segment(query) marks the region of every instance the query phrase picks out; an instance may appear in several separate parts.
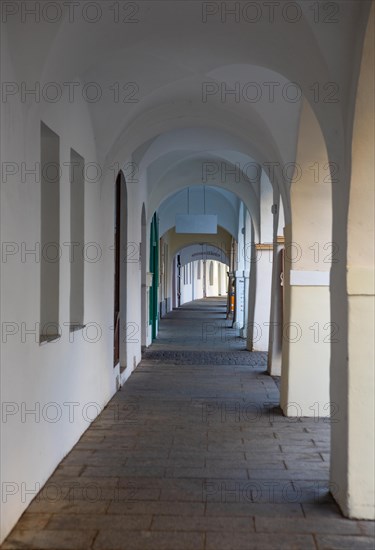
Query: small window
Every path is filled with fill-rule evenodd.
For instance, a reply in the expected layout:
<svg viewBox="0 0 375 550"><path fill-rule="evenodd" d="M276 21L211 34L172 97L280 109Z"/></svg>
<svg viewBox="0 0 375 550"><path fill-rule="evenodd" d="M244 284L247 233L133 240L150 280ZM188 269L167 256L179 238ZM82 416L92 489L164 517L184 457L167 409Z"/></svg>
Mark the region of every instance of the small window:
<svg viewBox="0 0 375 550"><path fill-rule="evenodd" d="M41 123L41 234L40 293L40 343L54 340L60 335L59 320L59 289L60 253L60 158L59 151L60 143L59 136L43 123Z"/></svg>
<svg viewBox="0 0 375 550"><path fill-rule="evenodd" d="M70 320L71 330L75 330L78 327L82 327L84 320L84 159L71 148L70 185L71 190L70 197L70 226L71 236L70 259Z"/></svg>
<svg viewBox="0 0 375 550"><path fill-rule="evenodd" d="M201 278L201 261L198 261L197 272L197 279L200 280Z"/></svg>
<svg viewBox="0 0 375 550"><path fill-rule="evenodd" d="M214 282L214 266L212 261L210 262L209 273L209 282L210 286L213 286Z"/></svg>

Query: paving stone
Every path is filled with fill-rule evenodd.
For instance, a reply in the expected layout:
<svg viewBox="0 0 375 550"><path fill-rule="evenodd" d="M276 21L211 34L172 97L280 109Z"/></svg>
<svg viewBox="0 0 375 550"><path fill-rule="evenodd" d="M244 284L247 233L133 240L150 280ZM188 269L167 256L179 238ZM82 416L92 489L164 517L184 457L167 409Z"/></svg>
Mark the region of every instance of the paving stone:
<svg viewBox="0 0 375 550"><path fill-rule="evenodd" d="M252 534L242 533L233 531L228 533L207 533L206 538L206 550L226 550L235 548L237 550L316 550L316 547L312 535L300 535L296 534L290 535L277 534L277 535L260 534L256 533Z"/></svg>
<svg viewBox="0 0 375 550"><path fill-rule="evenodd" d="M84 470L85 466L84 464L78 464L76 465L61 465L55 470L54 475L53 473L54 478L69 478L73 476L79 476L82 472Z"/></svg>
<svg viewBox="0 0 375 550"><path fill-rule="evenodd" d="M308 463L308 467L309 471L315 470L324 472L329 470L329 463L322 463L322 460L316 459L318 460L310 460ZM304 471L307 465L300 461L292 460L288 460L287 457L284 461L285 465L288 470L292 470L293 472L298 471Z"/></svg>
<svg viewBox="0 0 375 550"><path fill-rule="evenodd" d="M93 455L95 451L89 450L85 450L79 451L75 449L77 448L73 448L73 450L63 459L62 464L68 463L72 462L80 464L84 463L87 458Z"/></svg>
<svg viewBox="0 0 375 550"><path fill-rule="evenodd" d="M204 546L204 535L201 533L187 532L154 531L156 532L144 531L129 531L125 533L118 531L100 531L98 536L95 541L94 550L203 550Z"/></svg>
<svg viewBox="0 0 375 550"><path fill-rule="evenodd" d="M303 503L302 506L304 513L307 518L312 517L320 517L324 518L328 517L338 518L338 519L343 517L336 503L327 503L319 502L317 497L316 502L312 503Z"/></svg>
<svg viewBox="0 0 375 550"><path fill-rule="evenodd" d="M132 502L142 500L158 500L160 495L160 489L156 488L141 486L136 481L124 481L122 484L114 487L104 487L93 484L81 485L72 489L69 499L71 502L80 503L83 501L93 502L104 501L127 502Z"/></svg>
<svg viewBox="0 0 375 550"><path fill-rule="evenodd" d="M28 511L32 513L59 513L92 514L105 513L110 503L109 501L90 501L89 498L81 501L77 500L70 501L68 500L60 500L52 502L47 500L39 501L34 500L29 506Z"/></svg>
<svg viewBox="0 0 375 550"><path fill-rule="evenodd" d="M213 479L217 478L220 479L229 477L233 479L248 479L248 476L246 468L216 468L212 467L204 468L174 468L166 468L166 477L183 478L208 478Z"/></svg>
<svg viewBox="0 0 375 550"><path fill-rule="evenodd" d="M248 468L249 475L249 479L264 479L273 480L282 479L291 481L294 480L298 481L303 480L329 480L329 472L325 469L317 469L300 471L296 471L289 469L285 470L277 469L270 469L266 470L253 468L253 469Z"/></svg>
<svg viewBox="0 0 375 550"><path fill-rule="evenodd" d="M342 535L359 535L363 534L360 527L359 523L354 521L343 519L325 519L321 518L311 519L300 518L296 519L286 518L281 519L275 518L270 519L262 517L255 517L255 528L256 532L280 533L312 533L327 533L332 534L336 533Z"/></svg>
<svg viewBox="0 0 375 550"><path fill-rule="evenodd" d="M37 514L26 511L20 519L17 525L17 529L24 530L39 530L44 528L47 524L52 516L48 513L43 513Z"/></svg>
<svg viewBox="0 0 375 550"><path fill-rule="evenodd" d="M208 517L170 516L155 516L152 525L152 530L177 531L202 531L206 532L211 531L244 531L249 533L254 531L254 523L252 518L240 517L239 518L233 517Z"/></svg>
<svg viewBox="0 0 375 550"><path fill-rule="evenodd" d="M89 456L85 456L83 460L79 455L70 459L67 463L69 466L73 463L79 464L87 466L105 466L112 463L116 467L124 465L127 461L129 459L125 456L118 456L111 454L97 454L91 451Z"/></svg>
<svg viewBox="0 0 375 550"><path fill-rule="evenodd" d="M163 486L165 482L164 478L145 477L139 476L129 476L125 477L118 477L118 485L120 488L123 487L135 486L137 489L137 491L143 491L159 489Z"/></svg>
<svg viewBox="0 0 375 550"><path fill-rule="evenodd" d="M158 466L154 467L142 466L143 465L135 466L113 466L109 465L107 466L99 467L91 466L87 467L82 474L82 478L89 477L114 477L121 477L138 475L143 477L147 476L152 477L164 477L165 468Z"/></svg>
<svg viewBox="0 0 375 550"><path fill-rule="evenodd" d="M51 489L52 494L51 497L55 496L57 486L60 495L64 495L65 491L69 493L73 489L77 490L91 486L94 486L103 488L114 487L118 486L120 477L106 477L94 476L96 477L83 476L75 477L73 476L63 480L54 477L54 474L48 481L44 489L50 486L55 492ZM47 495L50 495L50 490L46 491ZM44 492L38 493L43 496Z"/></svg>
<svg viewBox="0 0 375 550"><path fill-rule="evenodd" d="M20 530L15 533L10 535L6 541L2 546L4 550L24 548L30 550L83 550L91 547L91 545L97 532L94 530L74 531L70 530L42 530L38 531L32 530Z"/></svg>
<svg viewBox="0 0 375 550"><path fill-rule="evenodd" d="M248 459L243 456L237 459L231 459L230 454L227 459L220 457L219 458L215 457L206 456L205 463L206 461L206 467L231 468L248 468L253 466L272 467L278 468L285 469L284 461L280 459L275 458L275 459L268 458L265 460L264 456L260 456L252 457Z"/></svg>
<svg viewBox="0 0 375 550"><path fill-rule="evenodd" d="M147 514L145 515L154 514L179 515L203 515L205 507L203 503L197 502L180 502L158 501L144 501L142 502L136 502L132 503L124 502L112 502L108 509L108 514Z"/></svg>
<svg viewBox="0 0 375 550"><path fill-rule="evenodd" d="M211 503L207 503L206 514L209 516L257 516L280 517L303 517L302 509L300 503L282 504L267 503L241 502L232 502ZM230 499L231 495L228 495L228 499Z"/></svg>
<svg viewBox="0 0 375 550"><path fill-rule="evenodd" d="M180 482L178 485L165 485L161 490L160 500L164 501L185 502L205 502L204 498L205 494L203 484L204 480L186 479L175 479Z"/></svg>
<svg viewBox="0 0 375 550"><path fill-rule="evenodd" d="M64 515L56 515L58 514L52 516L48 524L48 529L55 530L61 529L66 530L84 531L88 529L102 530L146 530L150 528L152 520L152 515L129 515L123 516L107 514L99 515L72 515L68 514Z"/></svg>
<svg viewBox="0 0 375 550"><path fill-rule="evenodd" d="M281 504L306 503L332 502L332 497L326 489L319 489L310 485L306 486L301 484L301 486L296 482L285 482L282 480L250 480L246 481L230 480L205 480L202 485L202 490L203 500L207 502L238 503L258 503Z"/></svg>
<svg viewBox="0 0 375 550"><path fill-rule="evenodd" d="M374 550L374 538L370 537L357 536L353 536L325 535L319 535L316 537L318 548L320 550Z"/></svg>
<svg viewBox="0 0 375 550"><path fill-rule="evenodd" d="M365 535L375 538L375 521L359 521L360 528L362 533Z"/></svg>

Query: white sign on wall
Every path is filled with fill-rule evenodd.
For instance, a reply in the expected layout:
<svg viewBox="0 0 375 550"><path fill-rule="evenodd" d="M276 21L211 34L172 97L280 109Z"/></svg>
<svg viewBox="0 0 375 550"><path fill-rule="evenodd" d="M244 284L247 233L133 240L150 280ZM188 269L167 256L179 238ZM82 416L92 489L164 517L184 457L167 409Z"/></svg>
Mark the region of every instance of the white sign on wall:
<svg viewBox="0 0 375 550"><path fill-rule="evenodd" d="M182 266L188 263L193 261L204 260L215 260L223 263L229 265L229 259L225 252L219 248L215 246L206 243L202 245L198 244L188 246L181 250L180 255L180 262Z"/></svg>

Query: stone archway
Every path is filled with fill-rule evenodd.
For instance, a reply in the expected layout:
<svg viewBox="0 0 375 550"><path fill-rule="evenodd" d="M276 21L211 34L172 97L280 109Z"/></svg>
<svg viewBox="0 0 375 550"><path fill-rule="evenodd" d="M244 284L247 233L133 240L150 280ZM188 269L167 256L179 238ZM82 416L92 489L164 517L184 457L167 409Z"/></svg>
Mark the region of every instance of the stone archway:
<svg viewBox="0 0 375 550"><path fill-rule="evenodd" d="M336 322L340 324L340 340L332 347L331 364L331 400L338 411L337 422L332 423L331 462L331 481L338 490L335 497L345 515L352 518L375 519L374 488L374 370L374 348L373 344L374 326L374 184L374 158L375 142L374 138L375 98L374 73L375 58L374 49L375 10L372 4L365 37L356 99L351 150L351 173L349 193L343 192L341 202L335 206L345 212L345 226L334 210L334 229L341 237L340 241L346 249L340 250L340 262L333 266L333 278L331 284L331 308Z"/></svg>

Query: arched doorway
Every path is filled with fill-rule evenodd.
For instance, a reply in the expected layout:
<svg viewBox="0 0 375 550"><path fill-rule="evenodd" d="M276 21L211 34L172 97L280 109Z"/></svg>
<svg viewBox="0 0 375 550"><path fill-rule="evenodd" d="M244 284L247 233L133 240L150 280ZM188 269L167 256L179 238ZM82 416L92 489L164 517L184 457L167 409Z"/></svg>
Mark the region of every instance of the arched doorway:
<svg viewBox="0 0 375 550"><path fill-rule="evenodd" d="M143 350L147 343L147 323L148 325L147 316L147 301L146 267L146 255L147 253L146 238L147 233L145 204L143 203L142 207L141 220L141 251L140 249L141 257L141 345Z"/></svg>
<svg viewBox="0 0 375 550"><path fill-rule="evenodd" d="M152 328L152 340L156 339L158 326L158 296L159 274L159 239L158 235L159 231L158 226L158 221L156 213L154 213L151 224L150 233L150 271L153 275L150 290L150 304L149 311L150 317L149 321Z"/></svg>
<svg viewBox="0 0 375 550"><path fill-rule="evenodd" d="M115 189L115 226L114 230L115 238L115 245L114 249L115 253L114 288L114 332L113 355L114 366L120 365L120 370L124 370L126 366L126 321L127 317L126 313L127 264L126 260L127 248L127 191L125 178L121 170L116 178Z"/></svg>

